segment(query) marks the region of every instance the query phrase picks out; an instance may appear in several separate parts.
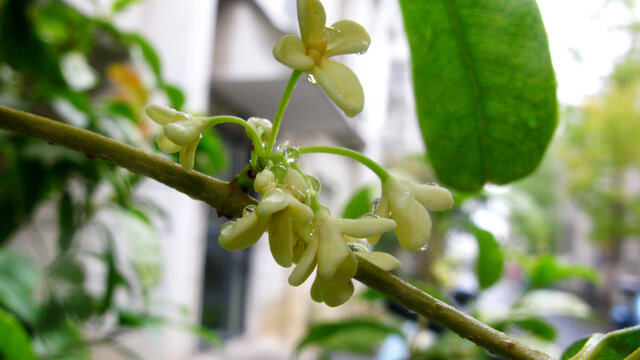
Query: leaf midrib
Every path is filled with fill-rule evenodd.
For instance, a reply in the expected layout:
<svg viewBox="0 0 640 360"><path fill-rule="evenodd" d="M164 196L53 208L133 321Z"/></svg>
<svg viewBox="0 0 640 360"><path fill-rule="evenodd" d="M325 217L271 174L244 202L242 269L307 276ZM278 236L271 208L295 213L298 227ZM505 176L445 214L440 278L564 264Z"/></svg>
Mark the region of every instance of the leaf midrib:
<svg viewBox="0 0 640 360"><path fill-rule="evenodd" d="M486 138L486 114L481 99L478 79L470 53L469 47L464 34L464 28L459 13L456 0L441 0L445 3L446 12L455 35L455 39L466 67L464 67L470 81L473 94L474 112L478 130L478 135L480 147L480 154L483 177L486 182L489 179L487 166L488 162L488 152Z"/></svg>

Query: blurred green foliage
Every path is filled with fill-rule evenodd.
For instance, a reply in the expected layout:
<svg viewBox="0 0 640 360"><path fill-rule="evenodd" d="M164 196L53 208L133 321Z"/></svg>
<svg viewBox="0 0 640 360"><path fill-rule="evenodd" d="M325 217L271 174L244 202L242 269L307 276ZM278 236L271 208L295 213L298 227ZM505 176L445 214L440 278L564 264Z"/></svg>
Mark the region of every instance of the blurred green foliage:
<svg viewBox="0 0 640 360"><path fill-rule="evenodd" d="M145 326L176 325L219 344L217 336L204 329L176 320L169 320L153 314L149 292L160 280L162 265L159 245L151 219L165 216L153 200L136 194L135 187L143 180L140 176L93 158L92 154L80 154L24 136L0 131L0 257L0 358L14 359L47 358L86 359L93 344L106 343L128 356L132 354L114 341L122 333ZM106 16L87 15L62 0L2 0L0 4L0 104L27 111L99 133L133 145L155 151L155 130L142 111L152 95L163 95L172 107L179 109L185 104L185 96L179 88L166 82L162 75L162 62L154 48L139 34L121 31L112 24L113 17L138 1L117 0L109 11L95 11ZM211 174L225 167L224 149L218 135L211 133L204 137L195 168ZM29 257L9 249L13 237L32 222L36 213L43 206L54 211L56 220L21 235L22 248L34 247ZM99 283L87 284L90 267L94 271L104 270ZM124 314L114 326L102 327L106 318L115 313ZM111 222L113 218L118 223L117 238ZM144 319L152 318L157 321L131 321L132 318ZM58 234L52 239L45 235L55 230ZM152 79L144 78L144 73L151 73ZM132 254L124 257L125 248Z"/></svg>

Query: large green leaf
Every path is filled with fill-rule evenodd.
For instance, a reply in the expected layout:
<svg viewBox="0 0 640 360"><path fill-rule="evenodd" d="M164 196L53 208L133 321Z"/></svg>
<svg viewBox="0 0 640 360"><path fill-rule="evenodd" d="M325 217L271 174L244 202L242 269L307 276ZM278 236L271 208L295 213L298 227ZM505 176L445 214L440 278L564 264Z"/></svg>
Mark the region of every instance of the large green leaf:
<svg viewBox="0 0 640 360"><path fill-rule="evenodd" d="M496 283L502 277L503 263L503 254L499 244L491 233L476 227L473 232L478 244L478 256L476 262L476 272L479 284L481 289L485 289Z"/></svg>
<svg viewBox="0 0 640 360"><path fill-rule="evenodd" d="M551 255L544 255L535 259L528 267L528 271L530 279L530 286L533 288L538 288L554 284L559 281L575 278L581 278L596 283L599 281L599 273L594 269L584 266L563 263Z"/></svg>
<svg viewBox="0 0 640 360"><path fill-rule="evenodd" d="M19 322L10 314L0 309L0 359L15 360L36 360L30 340L25 330Z"/></svg>
<svg viewBox="0 0 640 360"><path fill-rule="evenodd" d="M25 256L21 254L8 251L0 251L0 307L8 310L12 312L24 322L31 323L35 320L37 309L33 297L33 290L38 280L39 275L38 270L32 262Z"/></svg>
<svg viewBox="0 0 640 360"><path fill-rule="evenodd" d="M633 327L619 330L605 334L593 334L590 338L580 340L569 347L562 356L562 360L620 360L625 359L634 360L640 358L640 325Z"/></svg>
<svg viewBox="0 0 640 360"><path fill-rule="evenodd" d="M400 329L379 320L371 318L355 318L346 320L334 322L320 323L312 325L307 334L299 343L296 350L300 351L304 348L310 345L315 345L327 350L337 350L346 351L354 353L371 353L380 343L384 338L390 334L401 334Z"/></svg>
<svg viewBox="0 0 640 360"><path fill-rule="evenodd" d="M419 122L432 164L440 180L448 186L465 191L477 191L487 182L505 184L529 174L538 164L551 138L557 122L556 84L548 47L547 37L537 5L534 0L440 0L426 1L400 0L411 51L415 91Z"/></svg>

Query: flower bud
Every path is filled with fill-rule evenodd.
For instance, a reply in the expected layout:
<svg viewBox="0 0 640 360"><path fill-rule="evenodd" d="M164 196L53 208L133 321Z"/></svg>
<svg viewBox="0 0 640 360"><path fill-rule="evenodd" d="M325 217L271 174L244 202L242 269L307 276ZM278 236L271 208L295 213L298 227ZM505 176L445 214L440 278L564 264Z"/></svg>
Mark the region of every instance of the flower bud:
<svg viewBox="0 0 640 360"><path fill-rule="evenodd" d="M180 113L173 109L159 105L154 104L150 104L145 107L145 111L148 116L155 122L161 125L165 125L171 122L175 121L175 117Z"/></svg>

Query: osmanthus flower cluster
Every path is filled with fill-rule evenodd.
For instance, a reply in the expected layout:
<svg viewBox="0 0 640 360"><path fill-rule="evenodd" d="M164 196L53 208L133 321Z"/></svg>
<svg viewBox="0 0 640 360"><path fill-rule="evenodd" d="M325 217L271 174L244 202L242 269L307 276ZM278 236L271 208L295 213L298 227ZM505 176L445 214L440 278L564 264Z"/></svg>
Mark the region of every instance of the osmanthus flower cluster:
<svg viewBox="0 0 640 360"><path fill-rule="evenodd" d="M243 126L253 145L251 160L247 169L236 177L238 183L260 194L261 201L259 205L247 207L240 218L227 223L222 227L219 242L224 249L233 251L246 248L256 243L267 232L271 254L279 265L288 268L294 266L287 281L294 286L302 285L315 271L315 278L311 287L311 299L331 306L338 306L348 300L354 292L352 280L357 270L359 256L388 271L400 266L400 262L388 253L369 251L383 233L394 230L401 246L412 251L424 249L430 236L431 222L427 209L441 211L452 206L452 195L444 188L428 184L424 185L393 177L377 163L357 152L343 148L327 146L290 147L282 145L275 147L275 142L285 109L302 71L310 73L329 96L348 116L353 116L363 110L364 98L361 85L354 73L344 65L328 60L331 56L350 53L362 53L369 47L370 39L365 30L355 22L344 20L325 28L325 12L319 0L297 0L301 38L290 35L283 37L274 47L274 55L278 60L294 69L273 122L260 118L242 119L230 116L199 117L152 104L145 109L148 116L163 127L157 142L160 149L169 153L180 152L180 162L187 171L193 169L195 152L200 139L208 128L220 123L233 123ZM310 153L329 153L351 158L370 168L380 178L382 185L382 196L374 212L359 219L343 219L335 217L319 202L320 183L318 179L306 173L297 165L298 157Z"/></svg>

